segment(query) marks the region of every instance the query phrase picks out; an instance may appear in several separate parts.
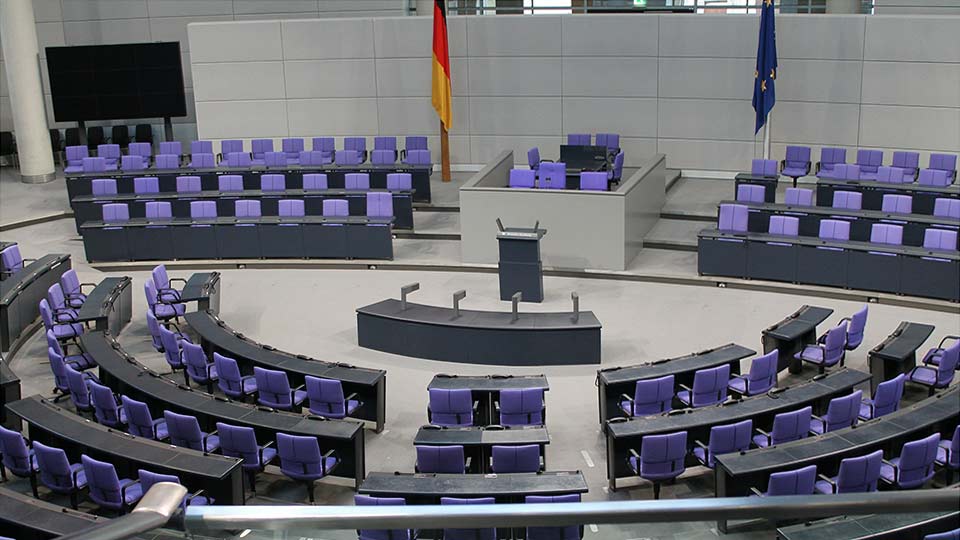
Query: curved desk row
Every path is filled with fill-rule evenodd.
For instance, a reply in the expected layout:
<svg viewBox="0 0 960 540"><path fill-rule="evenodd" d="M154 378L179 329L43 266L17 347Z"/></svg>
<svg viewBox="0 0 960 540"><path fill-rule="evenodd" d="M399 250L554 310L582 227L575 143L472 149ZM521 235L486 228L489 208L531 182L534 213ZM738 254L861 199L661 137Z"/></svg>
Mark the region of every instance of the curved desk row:
<svg viewBox="0 0 960 540"><path fill-rule="evenodd" d="M789 216L798 218L798 235L806 237L818 237L821 219L840 219L850 222L850 239L854 241L869 242L871 234L872 225L880 223L891 223L903 226L903 245L923 247L925 231L930 227L953 230L960 228L960 220L920 214L900 214L871 210L853 210L815 206L799 206L780 204L763 204L726 200L719 204L738 204L748 207L748 232L765 233L769 231L769 221L771 216Z"/></svg>
<svg viewBox="0 0 960 540"><path fill-rule="evenodd" d="M478 418L474 419L474 424L482 426L498 424L499 420L495 410L495 404L499 399L499 394L502 390L535 388L549 391L549 384L545 375L492 375L480 376L437 374L428 385L427 389L471 389L471 397L478 405Z"/></svg>
<svg viewBox="0 0 960 540"><path fill-rule="evenodd" d="M188 278L180 294L181 301L185 303L197 302L197 311L208 311L215 315L219 313L220 303L220 276L219 272L205 272L201 273L194 273Z"/></svg>
<svg viewBox="0 0 960 540"><path fill-rule="evenodd" d="M71 463L79 463L81 454L113 464L121 478L137 478L139 469L178 476L182 484L192 493L201 489L218 504L241 505L244 501L241 459L216 455L206 455L199 451L177 447L167 443L136 437L127 433L92 422L47 400L37 395L6 405L10 412L23 420L29 427L30 439L65 451Z"/></svg>
<svg viewBox="0 0 960 540"><path fill-rule="evenodd" d="M331 474L336 476L354 479L358 487L365 474L364 431L361 423L349 421L327 420L319 417L277 411L270 408L241 403L193 389L166 378L146 368L125 352L113 338L100 332L87 332L81 336L81 347L99 364L99 380L115 392L147 403L154 417L161 417L164 410L197 417L202 430L210 432L216 429L215 423L220 421L233 425L254 428L260 445L276 439L278 433L317 437L323 451L334 449L342 462Z"/></svg>
<svg viewBox="0 0 960 540"><path fill-rule="evenodd" d="M358 490L360 494L383 497L404 497L408 504L439 504L440 497L494 497L497 503L523 503L525 497L533 495L541 496L585 493L589 490L581 471L570 471L552 472L548 471L539 473L510 473L490 475L470 474L421 474L373 472L368 475Z"/></svg>
<svg viewBox="0 0 960 540"><path fill-rule="evenodd" d="M430 203L431 199L430 177L433 169L432 165L410 165L394 164L377 166L371 165L341 166L336 165L316 166L302 166L231 168L225 167L205 168L149 169L137 171L112 171L66 174L68 193L71 200L77 196L92 194L92 180L100 178L113 178L117 180L118 193L134 193L134 177L158 177L160 192L176 192L176 176L201 176L202 190L209 191L218 189L218 176L223 175L242 175L244 189L259 189L261 174L284 174L288 189L303 189L303 174L318 173L327 174L329 188L343 189L345 185L345 173L368 173L370 178L370 187L376 189L385 189L387 173L407 173L411 174L414 201Z"/></svg>
<svg viewBox="0 0 960 540"><path fill-rule="evenodd" d="M663 359L631 366L620 366L598 370L596 382L598 389L600 421L602 426L610 419L623 416L619 404L624 394L633 397L637 381L658 378L674 374L676 385L682 384L692 387L694 376L696 371L718 367L722 365L731 365L731 374L740 374L740 361L756 354L755 350L731 343L722 346L678 357Z"/></svg>
<svg viewBox="0 0 960 540"><path fill-rule="evenodd" d="M781 413L792 411L811 405L815 414L824 413L830 400L836 397L849 394L855 387L871 379L867 373L846 369L818 376L813 380L793 386L777 388L765 394L738 400L731 400L717 406L692 409L679 409L661 415L610 420L606 425L607 473L610 490L616 490L616 479L635 476L626 465L630 449L639 450L643 436L687 431L688 435L688 445L692 447L695 441L708 442L711 428L718 425L732 424L749 419L753 420L753 427L771 431L774 416ZM699 463L688 454L688 465L694 465Z"/></svg>
<svg viewBox="0 0 960 540"><path fill-rule="evenodd" d="M21 399L21 394L20 379L10 369L6 360L0 360L0 425L16 431L21 431L21 426L19 421L14 415L8 415L5 405Z"/></svg>
<svg viewBox="0 0 960 540"><path fill-rule="evenodd" d="M338 380L342 383L344 395L355 393L362 404L351 417L376 422L377 433L383 430L385 419L386 371L363 368L341 363L325 362L308 357L278 350L251 340L242 334L233 330L211 312L198 311L185 314L185 319L190 328L199 335L203 347L209 357L215 352L225 355L237 360L242 373L246 375L252 374L254 366L286 371L292 387L304 385L304 376L311 376Z"/></svg>
<svg viewBox="0 0 960 540"><path fill-rule="evenodd" d="M134 219L124 222L105 223L101 221L87 222L80 226L87 258L90 262L106 262L132 260L304 258L393 259L391 218L344 217L337 218L317 216L289 217L266 216L258 218L225 217L202 219L178 218L163 220Z"/></svg>
<svg viewBox="0 0 960 540"><path fill-rule="evenodd" d="M887 194L908 195L912 197L913 213L932 215L936 198L943 198L960 199L960 186L954 185L944 187L926 186L915 183L911 184L893 184L867 180L849 181L826 179L818 179L816 193L817 206L831 206L834 191L854 191L862 194L862 209L881 211L883 195Z"/></svg>
<svg viewBox="0 0 960 540"><path fill-rule="evenodd" d="M922 540L929 534L944 532L960 528L960 511L901 514L875 514L863 516L844 516L786 526L777 528L778 539L786 540Z"/></svg>
<svg viewBox="0 0 960 540"><path fill-rule="evenodd" d="M543 466L547 467L545 446L550 443L550 437L545 426L448 427L427 425L420 427L414 441L414 445L451 446L463 446L466 459L470 459L471 466L467 473L487 474L492 473L490 466L492 447L496 445L539 445Z"/></svg>
<svg viewBox="0 0 960 540"><path fill-rule="evenodd" d="M39 318L39 303L46 295L48 287L59 282L61 275L71 269L70 255L64 254L50 254L37 259L15 274L0 282L0 351L8 351L21 335L23 331L32 325Z"/></svg>
<svg viewBox="0 0 960 540"><path fill-rule="evenodd" d="M284 199L303 199L305 215L323 215L323 201L329 199L346 199L350 216L365 216L367 212L366 194L387 190L354 190L338 189L316 190L289 189L282 191L264 191L260 189L240 191L221 191L217 190L188 193L169 192L146 194L122 193L111 195L82 195L72 198L71 203L78 232L83 222L102 220L102 205L110 203L126 203L131 218L146 218L146 202L163 201L171 202L171 216L179 218L190 218L190 202L201 200L213 200L217 205L217 216L235 216L235 201L240 200L255 200L261 202L261 214L265 216L278 216L279 200ZM392 191L394 227L398 229L413 229L412 191Z"/></svg>
<svg viewBox="0 0 960 540"><path fill-rule="evenodd" d="M457 315L453 309L409 303L403 308L399 300L389 299L357 309L358 344L362 347L417 358L466 363L533 366L542 365L599 364L601 359L601 324L592 312L581 312L575 321L573 313L521 313L515 322L511 313L463 310Z"/></svg>
<svg viewBox="0 0 960 540"><path fill-rule="evenodd" d="M910 295L955 301L960 300L960 252L953 250L935 251L917 247L858 242L849 242L753 233L725 233L712 228L698 232L698 273L708 275L780 281Z"/></svg>
<svg viewBox="0 0 960 540"><path fill-rule="evenodd" d="M77 322L93 322L95 330L106 332L114 336L118 335L131 320L132 316L132 278L124 276L125 277L108 277L103 279L92 291L88 293L84 302L78 311Z"/></svg>

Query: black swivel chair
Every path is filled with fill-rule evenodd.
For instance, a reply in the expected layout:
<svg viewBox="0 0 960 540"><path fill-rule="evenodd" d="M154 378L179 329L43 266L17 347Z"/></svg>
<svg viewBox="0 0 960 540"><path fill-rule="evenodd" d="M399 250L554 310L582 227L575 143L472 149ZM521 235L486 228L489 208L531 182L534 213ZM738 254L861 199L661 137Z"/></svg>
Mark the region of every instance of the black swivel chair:
<svg viewBox="0 0 960 540"><path fill-rule="evenodd" d="M14 137L11 131L2 131L0 134L0 157L11 157L15 167L19 168L19 164L17 151Z"/></svg>
<svg viewBox="0 0 960 540"><path fill-rule="evenodd" d="M65 130L65 146L77 146L81 145L80 138L80 133L79 128L72 127Z"/></svg>
<svg viewBox="0 0 960 540"><path fill-rule="evenodd" d="M107 142L105 137L103 128L99 126L87 127L87 145L91 155L95 155L98 146Z"/></svg>
<svg viewBox="0 0 960 540"><path fill-rule="evenodd" d="M52 127L49 132L50 141L53 155L56 163L62 163L63 161L61 154L64 150L60 130Z"/></svg>
<svg viewBox="0 0 960 540"><path fill-rule="evenodd" d="M127 150L130 142L131 141L128 126L124 125L112 126L111 137L111 142L120 146L121 150Z"/></svg>
<svg viewBox="0 0 960 540"><path fill-rule="evenodd" d="M146 142L151 144L152 147L154 141L153 134L152 126L149 124L137 124L135 128L135 138L136 142Z"/></svg>

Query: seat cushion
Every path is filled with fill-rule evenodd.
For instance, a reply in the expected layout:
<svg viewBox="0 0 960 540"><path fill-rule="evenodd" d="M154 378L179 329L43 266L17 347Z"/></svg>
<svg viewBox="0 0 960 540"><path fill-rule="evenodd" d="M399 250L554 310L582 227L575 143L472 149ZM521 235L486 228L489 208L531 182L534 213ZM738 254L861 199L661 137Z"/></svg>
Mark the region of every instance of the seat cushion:
<svg viewBox="0 0 960 540"><path fill-rule="evenodd" d="M760 448L767 447L769 444L768 438L766 436L757 434L759 435L754 435L752 439L755 445Z"/></svg>
<svg viewBox="0 0 960 540"><path fill-rule="evenodd" d="M81 335L83 331L82 325L78 323L73 324L57 324L52 328L55 338L59 340L67 339Z"/></svg>
<svg viewBox="0 0 960 540"><path fill-rule="evenodd" d="M930 368L925 368L921 366L918 366L911 371L908 377L908 380L930 386L935 385L937 381L937 374L935 370Z"/></svg>
<svg viewBox="0 0 960 540"><path fill-rule="evenodd" d="M685 390L680 390L682 391L677 392L677 397L683 404L687 405L691 405L691 396L690 392Z"/></svg>
<svg viewBox="0 0 960 540"><path fill-rule="evenodd" d="M206 438L205 450L210 453L220 447L219 438L217 435L211 435Z"/></svg>
<svg viewBox="0 0 960 540"><path fill-rule="evenodd" d="M730 380L727 387L741 394L745 394L747 391L747 382L745 378L739 377L735 377Z"/></svg>
<svg viewBox="0 0 960 540"><path fill-rule="evenodd" d="M824 350L818 346L808 345L802 350L794 356L797 359L817 364L823 363Z"/></svg>
<svg viewBox="0 0 960 540"><path fill-rule="evenodd" d="M307 397L307 392L304 390L295 390L293 395L293 399L294 403L302 403Z"/></svg>
<svg viewBox="0 0 960 540"><path fill-rule="evenodd" d="M865 399L860 405L859 412L859 418L866 420L872 419L872 411L870 405L873 401Z"/></svg>
<svg viewBox="0 0 960 540"><path fill-rule="evenodd" d="M896 471L895 467L886 463L881 463L880 473L880 477L886 481L892 483L896 482ZM899 458L896 458L889 460L892 464L898 466L899 464Z"/></svg>
<svg viewBox="0 0 960 540"><path fill-rule="evenodd" d="M184 315L186 304L155 304L155 314L157 318L163 320Z"/></svg>
<svg viewBox="0 0 960 540"><path fill-rule="evenodd" d="M708 461L707 457L707 450L699 446L695 446L693 449L693 453L696 458L702 463L708 467L713 468L712 460Z"/></svg>
<svg viewBox="0 0 960 540"><path fill-rule="evenodd" d="M811 432L819 435L824 433L825 428L825 424L819 420L815 419L811 419L809 426Z"/></svg>
<svg viewBox="0 0 960 540"><path fill-rule="evenodd" d="M833 494L833 485L823 480L819 480L815 482L814 488L817 493L826 494Z"/></svg>
<svg viewBox="0 0 960 540"><path fill-rule="evenodd" d="M143 495L143 491L142 484L138 483L129 486L124 493L124 501L128 506L138 501Z"/></svg>
<svg viewBox="0 0 960 540"><path fill-rule="evenodd" d="M781 172L782 175L790 177L797 177L806 176L807 172L805 167L789 167L784 167L784 168Z"/></svg>
<svg viewBox="0 0 960 540"><path fill-rule="evenodd" d="M156 434L158 440L167 439L169 435L166 423L163 419L159 419L154 421L155 430Z"/></svg>

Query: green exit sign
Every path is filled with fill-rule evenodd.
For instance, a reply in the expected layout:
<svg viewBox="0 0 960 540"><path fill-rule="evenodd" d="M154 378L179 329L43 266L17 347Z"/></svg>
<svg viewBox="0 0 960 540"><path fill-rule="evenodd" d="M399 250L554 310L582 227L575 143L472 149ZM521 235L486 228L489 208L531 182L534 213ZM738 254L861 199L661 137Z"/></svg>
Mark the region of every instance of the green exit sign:
<svg viewBox="0 0 960 540"><path fill-rule="evenodd" d="M648 4L646 0L633 0L634 6L637 7L644 7Z"/></svg>

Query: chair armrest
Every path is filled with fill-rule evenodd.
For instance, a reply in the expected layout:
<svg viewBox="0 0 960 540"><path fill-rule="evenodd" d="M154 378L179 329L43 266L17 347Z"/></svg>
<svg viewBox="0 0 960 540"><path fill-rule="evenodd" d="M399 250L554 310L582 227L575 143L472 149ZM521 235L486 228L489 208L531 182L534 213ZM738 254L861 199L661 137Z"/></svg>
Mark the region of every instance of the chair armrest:
<svg viewBox="0 0 960 540"><path fill-rule="evenodd" d="M126 484L121 486L121 500L125 502L125 492L126 492L128 488L132 487L132 486L140 484L140 480L129 480Z"/></svg>
<svg viewBox="0 0 960 540"><path fill-rule="evenodd" d="M944 345L947 340L960 340L960 336L954 335L946 335L940 342L938 346L938 348L943 349Z"/></svg>
<svg viewBox="0 0 960 540"><path fill-rule="evenodd" d="M468 471L471 467L472 461L472 457L467 457L465 461L465 467Z"/></svg>
<svg viewBox="0 0 960 540"><path fill-rule="evenodd" d="M753 493L758 496L763 496L763 494L759 489L755 487L751 487L750 490Z"/></svg>
<svg viewBox="0 0 960 540"><path fill-rule="evenodd" d="M836 490L836 485L835 481L828 477L822 474L818 474L817 476L822 480L828 483L832 486L832 490L835 494Z"/></svg>
<svg viewBox="0 0 960 540"><path fill-rule="evenodd" d="M161 303L161 297L166 293L172 294L177 302L181 301L180 291L169 287L167 288L162 288L157 290L157 301Z"/></svg>
<svg viewBox="0 0 960 540"><path fill-rule="evenodd" d="M894 464L887 460L883 458L881 460L882 464L886 465L892 468L894 472L894 478L892 481L885 479L881 474L880 479L888 484L893 484L898 481L899 473L899 468Z"/></svg>
<svg viewBox="0 0 960 540"><path fill-rule="evenodd" d="M633 457L639 459L640 457L639 453L635 450L635 449L631 448L628 450L632 458Z"/></svg>
<svg viewBox="0 0 960 540"><path fill-rule="evenodd" d="M626 401L630 402L631 404L634 403L634 399L626 394L621 394L621 398Z"/></svg>
<svg viewBox="0 0 960 540"><path fill-rule="evenodd" d="M500 405L499 400L493 402L494 407L494 411L497 413L500 413Z"/></svg>
<svg viewBox="0 0 960 540"><path fill-rule="evenodd" d="M817 174L820 172L821 168L821 164L820 162L816 162L815 169L815 174Z"/></svg>
<svg viewBox="0 0 960 540"><path fill-rule="evenodd" d="M354 392L345 397L344 400L347 401L357 398L357 394L358 393Z"/></svg>
<svg viewBox="0 0 960 540"><path fill-rule="evenodd" d="M825 431L826 428L826 422L820 417L816 415L811 415L811 420L814 420L820 422L821 426ZM820 434L816 434L813 430L809 430L811 434L815 434L818 435Z"/></svg>
<svg viewBox="0 0 960 540"><path fill-rule="evenodd" d="M779 170L782 172L785 167L786 160L784 159L785 160L780 160L780 166Z"/></svg>
<svg viewBox="0 0 960 540"><path fill-rule="evenodd" d="M683 389L687 391L692 393L692 388L688 387L688 386L683 384L679 384L678 386Z"/></svg>
<svg viewBox="0 0 960 540"><path fill-rule="evenodd" d="M258 448L258 459L260 467L265 467L267 463L264 460L263 454L265 449L274 445L275 441L271 439L271 441L264 445Z"/></svg>
<svg viewBox="0 0 960 540"><path fill-rule="evenodd" d="M63 322L65 321L76 322L76 315L66 308L56 308L53 312L54 317L57 322ZM66 318L61 319L61 314Z"/></svg>
<svg viewBox="0 0 960 540"><path fill-rule="evenodd" d="M472 409L475 412L479 410L479 400L473 402Z"/></svg>
<svg viewBox="0 0 960 540"><path fill-rule="evenodd" d="M187 284L187 280L183 278L168 278L168 285L174 282L181 282L185 285Z"/></svg>
<svg viewBox="0 0 960 540"><path fill-rule="evenodd" d="M699 447L706 451L708 450L708 446L703 443L703 442L698 440L694 440L694 444Z"/></svg>
<svg viewBox="0 0 960 540"><path fill-rule="evenodd" d="M88 286L94 288L95 288L97 284L93 283L81 283L79 288L81 293L84 286Z"/></svg>
<svg viewBox="0 0 960 540"><path fill-rule="evenodd" d="M212 432L204 434L202 437L202 441L203 451L204 454L208 454L207 449L206 451L208 438L213 435L217 434L217 430L213 430Z"/></svg>
<svg viewBox="0 0 960 540"><path fill-rule="evenodd" d="M326 459L330 457L336 457L336 450L332 449L323 454L321 462L321 470L324 475L328 474L327 473L326 466Z"/></svg>
<svg viewBox="0 0 960 540"><path fill-rule="evenodd" d="M160 425L166 425L166 421L163 419L159 419L153 423L152 428L154 439L159 440L161 440L158 435L158 429Z"/></svg>
<svg viewBox="0 0 960 540"><path fill-rule="evenodd" d="M770 437L770 433L760 428L755 428L755 431L769 439Z"/></svg>
<svg viewBox="0 0 960 540"><path fill-rule="evenodd" d="M80 472L84 470L84 468L82 467L78 467L74 470L73 470L71 474L72 484L75 489L77 489L77 478Z"/></svg>

